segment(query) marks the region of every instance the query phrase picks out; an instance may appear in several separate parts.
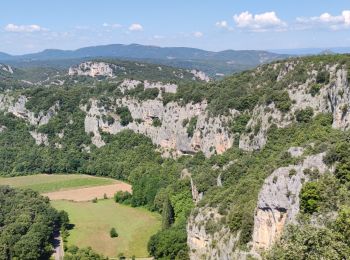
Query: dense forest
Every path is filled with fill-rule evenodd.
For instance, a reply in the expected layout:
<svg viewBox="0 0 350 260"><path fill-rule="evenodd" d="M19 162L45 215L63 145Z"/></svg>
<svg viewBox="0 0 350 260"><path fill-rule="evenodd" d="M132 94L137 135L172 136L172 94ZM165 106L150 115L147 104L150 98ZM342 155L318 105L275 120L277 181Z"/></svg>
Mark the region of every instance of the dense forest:
<svg viewBox="0 0 350 260"><path fill-rule="evenodd" d="M21 259L26 260L43 259L47 259L51 256L53 248L52 244L54 231L59 229L67 224L64 212L58 212L50 206L49 199L41 196L38 193L31 190L17 190L4 186L0 186L0 259Z"/></svg>

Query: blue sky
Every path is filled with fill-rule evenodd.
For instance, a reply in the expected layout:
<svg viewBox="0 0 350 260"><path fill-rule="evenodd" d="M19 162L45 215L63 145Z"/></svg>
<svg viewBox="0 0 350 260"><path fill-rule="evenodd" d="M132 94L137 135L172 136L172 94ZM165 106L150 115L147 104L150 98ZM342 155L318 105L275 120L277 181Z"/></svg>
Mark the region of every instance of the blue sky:
<svg viewBox="0 0 350 260"><path fill-rule="evenodd" d="M26 1L12 0L1 2L0 31L0 51L17 54L39 51L47 48L74 49L87 46L114 43L136 43L163 46L179 46L194 47L212 50L235 49L278 49L319 47L323 48L334 47L350 47L350 0L296 0L292 1L274 0L161 0L126 0L122 1L102 0L97 1L87 0L45 0Z"/></svg>

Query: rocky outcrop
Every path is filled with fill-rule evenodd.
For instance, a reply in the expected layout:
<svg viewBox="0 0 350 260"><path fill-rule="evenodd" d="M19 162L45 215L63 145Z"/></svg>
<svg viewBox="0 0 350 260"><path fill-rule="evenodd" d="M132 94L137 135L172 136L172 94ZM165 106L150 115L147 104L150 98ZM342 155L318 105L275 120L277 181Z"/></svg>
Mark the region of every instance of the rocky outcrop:
<svg viewBox="0 0 350 260"><path fill-rule="evenodd" d="M195 70L194 70L189 71L193 74L195 78L193 79L198 79L202 81L209 82L210 80L210 79L203 71Z"/></svg>
<svg viewBox="0 0 350 260"><path fill-rule="evenodd" d="M252 116L246 127L248 129L257 129L257 132L250 131L241 135L239 143L240 148L247 151L258 150L262 148L267 143L267 131L273 124L280 128L287 126L296 121L295 116L296 111L305 109L310 106L313 110L315 115L321 113L331 113L333 116L333 127L344 130L350 129L350 92L348 78L348 71L344 68L335 65L333 66L327 66L325 69L330 75L329 83L322 86L318 93L314 95L310 94L310 89L315 83L318 71L314 70L309 72L307 81L302 84L290 83L287 90L292 103L290 110L284 114L278 110L273 103L269 105L259 105L253 109ZM287 62L283 64L276 81L281 80L291 71L295 68L298 62ZM275 65L275 69L280 68Z"/></svg>
<svg viewBox="0 0 350 260"><path fill-rule="evenodd" d="M59 108L59 104L57 103L50 107L48 111L41 111L37 114L26 109L25 105L28 99L28 98L24 96L20 96L16 99L10 96L6 95L0 94L0 111L4 111L9 112L13 114L17 117L26 120L30 124L36 126L47 124L52 117L56 114Z"/></svg>
<svg viewBox="0 0 350 260"><path fill-rule="evenodd" d="M94 135L92 139L93 143L102 147L103 142L100 138L100 131L116 134L124 129L130 129L134 131L145 135L151 138L154 143L160 146L161 150L165 156L185 154L192 154L202 150L207 157L215 153L221 154L233 145L233 139L223 125L228 121L230 117L209 117L206 110L207 103L203 102L198 104L188 104L181 106L177 103L173 102L163 105L162 100L149 100L141 102L137 100L128 98L123 98L115 101L114 108L107 110L102 107L98 107L98 100L91 100L91 106L85 118L85 131ZM120 124L120 118L112 109L123 106L128 107L134 120L125 127ZM187 134L187 126L183 125L184 120L189 120L194 117L197 117L197 122L192 137ZM103 115L110 115L115 118L115 122L111 125L103 121ZM161 122L161 126L154 126L152 121L156 118ZM231 111L232 116L236 115L237 111Z"/></svg>
<svg viewBox="0 0 350 260"><path fill-rule="evenodd" d="M0 70L4 71L10 74L13 74L14 73L12 67L8 65L0 64Z"/></svg>
<svg viewBox="0 0 350 260"><path fill-rule="evenodd" d="M49 145L48 138L47 134L39 133L35 131L30 131L31 136L35 139L36 144L39 145L43 144L43 145L47 146Z"/></svg>
<svg viewBox="0 0 350 260"><path fill-rule="evenodd" d="M304 173L304 169L318 169L319 173L322 174L329 170L323 161L324 153L319 154L306 157L300 164L279 168L272 173L265 181L259 195L258 202L254 219L253 244L254 250L258 251L268 249L281 235L286 224L291 223L295 223L297 215L299 211L299 196L303 183L308 181L311 177Z"/></svg>
<svg viewBox="0 0 350 260"><path fill-rule="evenodd" d="M125 68L112 64L104 62L87 61L75 66L69 68L68 74L72 76L74 75L81 76L87 76L94 77L98 76L113 77L114 73L114 70L121 69L121 70L125 70Z"/></svg>
<svg viewBox="0 0 350 260"><path fill-rule="evenodd" d="M190 259L228 259L226 260L233 259L237 238L231 233L227 227L223 227L213 233L207 232L203 223L208 223L208 221L215 223L219 223L221 216L217 213L217 209L207 207L198 209L198 214L190 216L187 227L187 243L189 247L190 255Z"/></svg>
<svg viewBox="0 0 350 260"><path fill-rule="evenodd" d="M144 89L156 88L160 90L160 91L164 91L166 93L176 93L177 89L178 86L176 84L157 82L151 82L146 80L143 82L138 80L124 79L122 83L120 84L120 88L123 94L126 90L130 90L135 88L140 85L144 85Z"/></svg>
<svg viewBox="0 0 350 260"><path fill-rule="evenodd" d="M189 255L191 260L205 259L206 260L215 260L219 259L222 260L244 260L249 258L247 257L255 257L255 259L260 259L259 255L253 252L248 253L240 251L237 247L237 243L239 234L237 235L232 234L227 226L221 224L221 219L223 216L219 214L216 208L206 207L196 209L189 218L187 226L187 243L189 247Z"/></svg>

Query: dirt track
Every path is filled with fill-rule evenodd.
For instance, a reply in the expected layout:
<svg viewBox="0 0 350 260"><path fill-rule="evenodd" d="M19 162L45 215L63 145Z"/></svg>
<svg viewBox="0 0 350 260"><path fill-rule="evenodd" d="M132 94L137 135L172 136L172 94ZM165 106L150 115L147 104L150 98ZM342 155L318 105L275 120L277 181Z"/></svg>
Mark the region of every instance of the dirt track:
<svg viewBox="0 0 350 260"><path fill-rule="evenodd" d="M128 184L124 183L118 183L116 184L93 187L81 188L77 189L60 191L41 194L50 198L50 200L67 200L80 202L85 201L89 201L95 198L103 198L105 193L109 199L114 196L117 191L125 191L132 192L132 186Z"/></svg>

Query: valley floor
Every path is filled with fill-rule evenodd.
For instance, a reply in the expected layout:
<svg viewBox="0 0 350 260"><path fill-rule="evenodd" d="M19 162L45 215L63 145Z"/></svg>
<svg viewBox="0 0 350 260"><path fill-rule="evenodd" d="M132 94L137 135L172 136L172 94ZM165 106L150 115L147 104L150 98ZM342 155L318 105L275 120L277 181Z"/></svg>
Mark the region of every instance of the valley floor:
<svg viewBox="0 0 350 260"><path fill-rule="evenodd" d="M108 178L95 177L87 175L72 174L62 175L37 174L35 175L16 177L0 177L0 185L7 185L19 188L30 188L37 191L50 198L52 206L59 210L64 210L69 214L70 222L74 226L67 240L67 246L71 245L75 245L81 248L91 246L96 252L112 258L117 258L119 254L123 254L128 257L135 255L137 258L148 257L147 245L149 238L159 230L161 225L161 218L159 214L153 213L143 208L134 208L116 203L111 199L116 191L120 190L131 192L132 188L130 184ZM119 236L116 238L111 238L109 233L112 226L116 229ZM90 201L95 198L98 198L97 204ZM103 199L105 195L110 199Z"/></svg>
<svg viewBox="0 0 350 260"><path fill-rule="evenodd" d="M64 210L69 213L70 221L75 227L70 231L67 245L77 245L80 247L86 247L91 246L97 252L102 253L109 257L116 257L121 253L130 258L133 254L137 257L148 257L147 247L147 243L150 237L158 231L160 227L160 216L141 208L134 208L116 203L110 198L105 200L100 200L96 203L88 202L75 202L59 200L60 201L52 201L52 205L59 210ZM116 238L111 238L109 232L112 227L116 229L119 236Z"/></svg>

